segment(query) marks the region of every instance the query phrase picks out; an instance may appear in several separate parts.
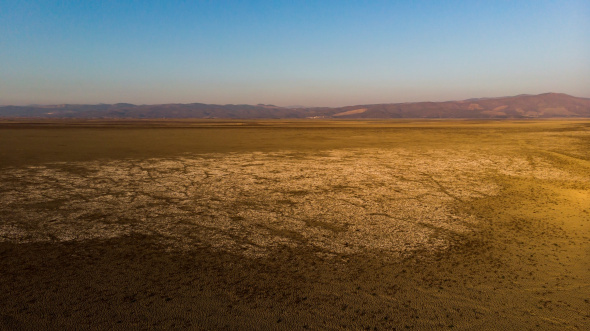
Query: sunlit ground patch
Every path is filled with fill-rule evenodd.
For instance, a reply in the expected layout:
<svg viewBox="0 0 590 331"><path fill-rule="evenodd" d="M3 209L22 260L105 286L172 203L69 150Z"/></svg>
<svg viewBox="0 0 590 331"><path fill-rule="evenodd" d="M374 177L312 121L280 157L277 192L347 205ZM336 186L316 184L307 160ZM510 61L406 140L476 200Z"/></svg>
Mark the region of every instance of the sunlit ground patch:
<svg viewBox="0 0 590 331"><path fill-rule="evenodd" d="M188 250L206 246L251 257L264 256L281 247L313 249L319 256L343 255L364 252L387 252L394 258L418 250L440 250L448 247L453 236L471 231L478 220L468 214L456 214L451 206L498 193L501 188L494 179L498 176L519 176L549 179L573 176L555 169L541 158L443 150L415 151L401 149L341 149L318 154L310 153L293 157L293 151L216 154L159 159L102 161L49 164L42 166L6 169L0 176L0 241L19 243L42 241L63 241L118 237L136 233L159 236L167 249Z"/></svg>

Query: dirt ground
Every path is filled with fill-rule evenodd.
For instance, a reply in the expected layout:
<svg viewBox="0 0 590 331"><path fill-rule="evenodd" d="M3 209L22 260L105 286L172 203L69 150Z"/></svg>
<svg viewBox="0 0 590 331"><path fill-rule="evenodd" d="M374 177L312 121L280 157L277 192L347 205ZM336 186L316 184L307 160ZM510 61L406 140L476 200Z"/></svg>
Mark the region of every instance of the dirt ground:
<svg viewBox="0 0 590 331"><path fill-rule="evenodd" d="M22 121L0 121L0 329L161 329L165 328L224 329L573 329L590 329L590 120L535 121Z"/></svg>

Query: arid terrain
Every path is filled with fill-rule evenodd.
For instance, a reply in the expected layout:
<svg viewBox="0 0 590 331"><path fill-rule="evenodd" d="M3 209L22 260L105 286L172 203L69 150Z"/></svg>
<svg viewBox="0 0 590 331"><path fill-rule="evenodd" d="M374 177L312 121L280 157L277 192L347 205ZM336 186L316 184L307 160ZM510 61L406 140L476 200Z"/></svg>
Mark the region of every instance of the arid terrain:
<svg viewBox="0 0 590 331"><path fill-rule="evenodd" d="M0 123L0 329L128 329L132 328L259 329L588 329L590 325L590 120L580 120L462 121L352 121L276 120L262 121L180 120L176 121L4 120ZM347 109L342 115L362 113Z"/></svg>

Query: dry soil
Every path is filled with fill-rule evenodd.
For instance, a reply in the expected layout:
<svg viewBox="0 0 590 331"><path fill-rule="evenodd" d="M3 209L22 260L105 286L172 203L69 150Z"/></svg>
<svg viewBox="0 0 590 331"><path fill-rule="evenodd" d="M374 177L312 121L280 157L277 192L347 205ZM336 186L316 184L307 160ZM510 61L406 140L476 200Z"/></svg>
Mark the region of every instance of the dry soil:
<svg viewBox="0 0 590 331"><path fill-rule="evenodd" d="M131 328L258 329L586 329L590 327L590 121L569 121L118 121L3 121L0 129L0 329L127 329Z"/></svg>

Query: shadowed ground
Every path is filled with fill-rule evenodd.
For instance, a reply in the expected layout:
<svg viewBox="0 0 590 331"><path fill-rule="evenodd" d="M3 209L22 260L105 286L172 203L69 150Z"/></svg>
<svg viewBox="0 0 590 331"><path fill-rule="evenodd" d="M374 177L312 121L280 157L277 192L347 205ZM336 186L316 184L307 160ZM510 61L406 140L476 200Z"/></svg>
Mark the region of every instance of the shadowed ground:
<svg viewBox="0 0 590 331"><path fill-rule="evenodd" d="M0 326L11 328L69 328L87 325L98 329L139 327L256 328L479 328L586 328L590 322L590 123L586 121L493 122L453 121L315 122L248 121L82 122L0 123L0 269Z"/></svg>

